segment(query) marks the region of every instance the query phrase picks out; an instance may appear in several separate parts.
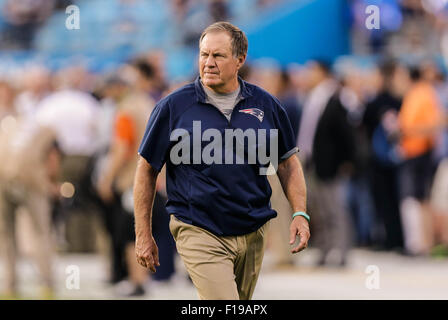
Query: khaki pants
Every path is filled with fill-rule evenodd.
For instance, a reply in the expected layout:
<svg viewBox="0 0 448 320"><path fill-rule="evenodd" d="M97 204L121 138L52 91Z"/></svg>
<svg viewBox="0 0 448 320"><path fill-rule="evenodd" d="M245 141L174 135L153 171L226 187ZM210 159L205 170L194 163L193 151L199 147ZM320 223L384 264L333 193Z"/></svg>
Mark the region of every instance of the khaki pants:
<svg viewBox="0 0 448 320"><path fill-rule="evenodd" d="M256 231L246 235L219 237L204 229L182 222L172 215L170 221L170 230L176 242L177 250L198 292L199 298L203 300L248 300L252 297L261 267L264 252L266 224Z"/></svg>
<svg viewBox="0 0 448 320"><path fill-rule="evenodd" d="M42 285L48 288L52 288L53 284L52 270L51 266L53 254L53 249L51 233L51 216L50 205L48 197L42 194L28 190L19 185L11 184L0 186L0 237L1 245L5 258L6 286L8 291L15 292L17 288L17 280L16 267L18 252L16 237L16 211L19 206L24 206L29 214L34 228L35 242L35 257L42 280Z"/></svg>

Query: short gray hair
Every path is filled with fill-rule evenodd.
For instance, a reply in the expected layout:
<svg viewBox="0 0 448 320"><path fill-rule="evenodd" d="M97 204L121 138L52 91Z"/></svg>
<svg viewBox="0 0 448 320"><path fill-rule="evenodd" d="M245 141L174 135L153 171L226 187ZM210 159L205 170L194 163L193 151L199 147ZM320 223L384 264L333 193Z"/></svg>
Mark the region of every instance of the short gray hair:
<svg viewBox="0 0 448 320"><path fill-rule="evenodd" d="M208 33L217 32L226 32L231 38L232 53L235 57L244 56L247 54L248 46L248 41L246 36L242 30L230 23L223 21L214 23L209 26L203 31L199 40L199 45L203 39Z"/></svg>

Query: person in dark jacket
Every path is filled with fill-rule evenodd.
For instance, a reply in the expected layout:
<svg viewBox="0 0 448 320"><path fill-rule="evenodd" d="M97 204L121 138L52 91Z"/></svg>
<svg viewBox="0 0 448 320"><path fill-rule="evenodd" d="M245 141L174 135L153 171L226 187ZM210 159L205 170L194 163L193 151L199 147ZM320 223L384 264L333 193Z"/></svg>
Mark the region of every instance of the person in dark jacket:
<svg viewBox="0 0 448 320"><path fill-rule="evenodd" d="M378 95L367 104L363 119L363 123L367 130L368 141L372 147L369 169L369 177L374 203L376 215L376 230L373 231L374 240L381 248L388 249L403 249L403 232L400 218L399 203L398 162L389 156L385 157L381 150L390 149L399 141L393 139L393 135L387 134L388 123L397 116L401 106L403 93L406 89L406 83L409 82L409 75L406 68L393 61L386 61L380 67L382 83L382 88ZM379 148L380 144L389 148Z"/></svg>
<svg viewBox="0 0 448 320"><path fill-rule="evenodd" d="M355 147L353 127L348 123L348 112L341 102L341 90L337 90L335 94L331 97L318 121L314 140L312 156L316 180L315 191L319 199L316 204L318 208L317 212L319 217L315 219L316 232L321 240L316 245L321 250L318 265L323 265L331 262L340 266L345 266L351 239L351 234L350 218L347 206L346 195L348 179L354 165L355 157ZM332 252L336 252L336 256L331 255L332 261L328 261Z"/></svg>

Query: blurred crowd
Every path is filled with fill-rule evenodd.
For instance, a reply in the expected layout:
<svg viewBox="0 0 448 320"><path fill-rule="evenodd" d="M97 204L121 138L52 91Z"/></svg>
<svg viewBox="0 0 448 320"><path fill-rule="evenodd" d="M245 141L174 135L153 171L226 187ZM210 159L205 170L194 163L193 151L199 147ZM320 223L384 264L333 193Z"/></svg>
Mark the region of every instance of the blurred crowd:
<svg viewBox="0 0 448 320"><path fill-rule="evenodd" d="M144 286L147 276L145 269L137 265L134 250L134 239L132 188L138 148L149 116L156 102L168 88L155 58L151 55L133 60L112 74L101 76L91 74L80 65L53 73L41 66L34 66L21 76L20 87L8 81L0 82L0 157L3 165L0 171L0 208L5 267L8 294L15 295L17 287L16 265L18 256L16 231L23 234L23 229L16 225L17 209L22 208L32 223L33 235L27 235L26 241L33 242L33 252L42 275L44 292L51 294L53 286L51 263L55 250L66 252L95 252L99 250L110 257L110 281L114 284L129 278L132 285L118 287L117 291L126 295L144 294ZM154 213L154 235L158 240L161 253L161 261L164 265L153 278L161 281L168 280L174 272L174 244L168 229L168 216L164 207L166 197L163 179L159 181Z"/></svg>
<svg viewBox="0 0 448 320"><path fill-rule="evenodd" d="M311 218L311 246L319 249L320 255L315 262L317 266L345 266L349 261L350 248L361 246L376 250L393 250L410 256L437 255L448 247L448 139L446 121L448 90L444 63L434 57L433 53L444 53L444 24L428 8L435 10L434 1L401 1L397 8L402 24L377 33L358 28L355 20L353 30L354 53L365 52L377 55L367 65L352 55L332 62L318 58L284 67L269 59L251 60L240 72L241 77L264 88L279 99L286 110L296 136L308 189L308 208ZM152 276L135 262L132 187L138 148L148 118L157 101L183 84L167 78L162 51L153 50L133 58L111 71L99 74L80 64L52 71L42 64L32 64L0 79L0 231L5 282L0 289L14 298L18 293L17 262L21 254L21 241L30 245L42 280L42 296L52 297L54 293L54 255L70 252L99 253L108 258L109 264L106 274L119 296L141 296L156 283L167 283L176 277L176 249L168 228L168 215L164 207L166 199L163 171L158 181L154 209L153 233L159 249L161 267ZM44 1L34 9L40 14L20 14L20 1L4 1L9 17L2 27L2 43L23 48L31 46L28 30L33 30L55 10L72 1ZM278 215L271 223L267 250L271 252L277 266L294 265L288 242L288 228L292 212L276 176L268 176L273 190L271 202ZM224 1L212 1L210 22L228 17ZM191 19L192 32L184 40L197 46L197 36L203 29ZM174 1L177 12L181 16L190 1ZM416 16L430 30L439 30L435 34L415 27ZM365 1L352 1L354 13L358 5ZM274 1L259 1L259 5L267 5ZM21 220L28 221L29 227L25 227Z"/></svg>
<svg viewBox="0 0 448 320"><path fill-rule="evenodd" d="M297 134L297 144L300 150L299 155L304 168L308 191L308 209L312 217L312 245L319 249L320 255L316 265L346 266L349 249L355 246L368 247L375 250L391 250L411 256L436 254L442 247L446 250L448 230L448 213L446 205L446 164L447 152L446 127L447 83L444 75L434 61L424 60L414 66L392 59L384 59L368 67L362 66L350 59L332 66L323 60L312 60L301 66L295 66L283 71L272 63L251 66L248 75L248 80L265 88L277 96L287 111L294 130ZM275 224L281 223L282 217L288 219L292 212L285 199L279 196L279 185L270 183L274 186L272 205L280 214ZM287 247L278 245L274 251L280 264L292 264ZM287 223L287 219L283 225L283 231Z"/></svg>

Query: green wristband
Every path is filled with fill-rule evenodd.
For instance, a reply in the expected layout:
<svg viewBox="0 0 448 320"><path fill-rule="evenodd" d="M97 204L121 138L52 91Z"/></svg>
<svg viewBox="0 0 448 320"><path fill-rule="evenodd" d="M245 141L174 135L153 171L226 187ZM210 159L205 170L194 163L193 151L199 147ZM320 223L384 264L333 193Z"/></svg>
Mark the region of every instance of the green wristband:
<svg viewBox="0 0 448 320"><path fill-rule="evenodd" d="M310 216L304 212L298 211L299 212L295 212L292 216L292 218L295 218L297 216L302 216L306 218L309 223L310 221Z"/></svg>

